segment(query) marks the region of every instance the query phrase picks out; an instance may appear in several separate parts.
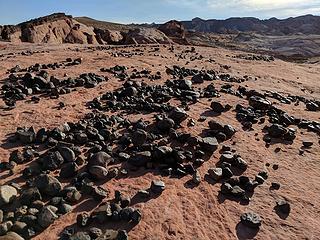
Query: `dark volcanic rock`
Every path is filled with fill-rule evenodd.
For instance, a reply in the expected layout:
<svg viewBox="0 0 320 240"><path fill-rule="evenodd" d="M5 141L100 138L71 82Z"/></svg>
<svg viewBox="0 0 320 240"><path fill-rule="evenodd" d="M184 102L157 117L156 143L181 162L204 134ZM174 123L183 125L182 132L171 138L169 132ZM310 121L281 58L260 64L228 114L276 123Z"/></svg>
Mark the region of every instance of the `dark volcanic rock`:
<svg viewBox="0 0 320 240"><path fill-rule="evenodd" d="M33 128L32 127L28 129L18 129L16 133L18 138L22 143L29 144L34 142L36 138L36 134Z"/></svg>
<svg viewBox="0 0 320 240"><path fill-rule="evenodd" d="M257 96L253 96L249 98L249 102L250 106L251 106L256 109L259 110L268 110L271 106L271 102L268 100L264 98Z"/></svg>
<svg viewBox="0 0 320 240"><path fill-rule="evenodd" d="M129 238L129 237L126 231L124 230L119 230L118 234L117 235L117 240L128 240Z"/></svg>
<svg viewBox="0 0 320 240"><path fill-rule="evenodd" d="M209 176L215 180L218 181L222 178L223 174L223 172L222 168L210 168L208 171Z"/></svg>
<svg viewBox="0 0 320 240"><path fill-rule="evenodd" d="M283 200L278 200L280 201L277 201L275 208L276 211L281 213L286 216L288 216L290 213L291 209L290 205L287 201Z"/></svg>
<svg viewBox="0 0 320 240"><path fill-rule="evenodd" d="M132 142L134 146L140 146L144 144L147 138L147 132L141 129L139 129L133 133L132 136Z"/></svg>
<svg viewBox="0 0 320 240"><path fill-rule="evenodd" d="M306 148L310 148L313 144L313 142L311 141L303 141L303 146Z"/></svg>
<svg viewBox="0 0 320 240"><path fill-rule="evenodd" d="M38 215L38 223L42 228L46 228L50 226L58 217L52 209L48 206L47 206L43 208Z"/></svg>
<svg viewBox="0 0 320 240"><path fill-rule="evenodd" d="M78 232L76 233L69 238L69 240L91 240L91 238L89 234L90 233L84 232Z"/></svg>
<svg viewBox="0 0 320 240"><path fill-rule="evenodd" d="M284 127L278 124L275 124L271 125L268 129L268 134L272 137L277 138L281 138L287 133L287 129Z"/></svg>
<svg viewBox="0 0 320 240"><path fill-rule="evenodd" d="M204 82L204 79L202 74L196 74L198 75L194 75L191 80L191 81L196 84L200 84Z"/></svg>
<svg viewBox="0 0 320 240"><path fill-rule="evenodd" d="M188 115L183 109L179 108L175 107L177 108L175 108L169 113L168 117L171 119L178 125L182 122L187 119Z"/></svg>
<svg viewBox="0 0 320 240"><path fill-rule="evenodd" d="M78 226L81 227L85 227L89 225L90 221L91 220L90 215L89 213L84 212L79 214L78 213L76 221Z"/></svg>
<svg viewBox="0 0 320 240"><path fill-rule="evenodd" d="M59 147L58 150L62 157L63 157L64 161L69 162L71 162L75 161L76 157L76 156L73 150L67 147Z"/></svg>
<svg viewBox="0 0 320 240"><path fill-rule="evenodd" d="M242 223L247 226L251 228L259 228L261 225L262 220L261 219L259 215L253 212L249 212L242 214L240 220L241 218L241 223Z"/></svg>
<svg viewBox="0 0 320 240"><path fill-rule="evenodd" d="M135 154L132 156L131 157L128 162L132 165L138 167L146 166L146 165L151 159L151 155L152 155L150 151L145 151L143 152L139 152Z"/></svg>
<svg viewBox="0 0 320 240"><path fill-rule="evenodd" d="M60 177L63 178L69 178L74 177L77 173L79 169L78 165L74 162L69 162L67 163L62 165L60 173Z"/></svg>
<svg viewBox="0 0 320 240"><path fill-rule="evenodd" d="M166 119L161 120L157 122L157 127L160 131L164 132L168 132L169 130L175 126L175 122L171 119L170 118L166 118Z"/></svg>
<svg viewBox="0 0 320 240"><path fill-rule="evenodd" d="M217 150L219 144L216 138L212 137L205 137L200 140L200 146L205 150L211 152L215 152L213 151Z"/></svg>
<svg viewBox="0 0 320 240"><path fill-rule="evenodd" d="M43 169L46 170L55 170L57 169L63 164L64 160L60 153L57 151L53 151L55 152L47 152L38 159L38 160L41 164Z"/></svg>
<svg viewBox="0 0 320 240"><path fill-rule="evenodd" d="M225 111L225 107L219 102L214 101L210 103L212 104L210 105L212 110L217 113L221 113Z"/></svg>
<svg viewBox="0 0 320 240"><path fill-rule="evenodd" d="M33 202L37 200L42 200L42 197L38 188L34 187L33 188L29 188L23 191L20 197L20 202L23 204L28 206Z"/></svg>
<svg viewBox="0 0 320 240"><path fill-rule="evenodd" d="M62 186L58 179L55 178L55 177L45 174L43 174L35 178L34 184L40 191L42 193L52 197L57 196L60 192L62 188Z"/></svg>
<svg viewBox="0 0 320 240"><path fill-rule="evenodd" d="M312 111L320 111L320 107L317 103L313 102L308 102L306 105L307 110Z"/></svg>
<svg viewBox="0 0 320 240"><path fill-rule="evenodd" d="M217 131L221 131L221 133L224 129L224 125L219 122L218 122L214 120L211 120L207 123L209 124L209 128L212 130Z"/></svg>
<svg viewBox="0 0 320 240"><path fill-rule="evenodd" d="M151 184L151 187L150 188L153 193L157 194L161 194L165 189L165 183L159 180L153 180Z"/></svg>

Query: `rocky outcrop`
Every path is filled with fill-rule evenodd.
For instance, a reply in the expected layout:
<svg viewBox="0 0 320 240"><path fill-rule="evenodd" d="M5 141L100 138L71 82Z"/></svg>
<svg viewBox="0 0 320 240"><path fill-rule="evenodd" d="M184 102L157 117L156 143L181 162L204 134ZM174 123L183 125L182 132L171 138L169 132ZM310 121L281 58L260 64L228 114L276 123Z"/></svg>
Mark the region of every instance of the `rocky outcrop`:
<svg viewBox="0 0 320 240"><path fill-rule="evenodd" d="M174 43L164 33L154 28L139 28L131 30L127 32L106 29L93 26L88 26L75 20L72 16L66 15L62 13L58 13L36 19L13 26L0 26L0 40L8 41L16 43L24 42L37 43L45 43L58 44L65 43L88 44L169 44ZM173 22L175 23L164 29L174 37L183 37L183 31L178 29L183 25ZM173 29L171 32L168 30Z"/></svg>
<svg viewBox="0 0 320 240"><path fill-rule="evenodd" d="M21 35L21 31L18 30L20 30L19 27L8 25L1 27L0 40L2 39L3 40L13 42L19 42L20 40Z"/></svg>
<svg viewBox="0 0 320 240"><path fill-rule="evenodd" d="M185 38L186 32L185 34L185 29L181 22L179 22L175 20L172 20L160 26L158 29L164 33L168 36L171 37L181 38Z"/></svg>
<svg viewBox="0 0 320 240"><path fill-rule="evenodd" d="M94 29L76 21L70 16L60 13L54 14L44 17L28 21L20 24L16 26L5 26L1 28L1 39L4 40L17 43L21 42L40 43L53 43L57 44L62 43L69 43L92 44L97 44L98 42L95 36Z"/></svg>
<svg viewBox="0 0 320 240"><path fill-rule="evenodd" d="M172 20L162 25L160 25L158 29L162 32L167 36L171 38L174 42L182 44L187 44L186 35L186 31L182 23L178 21L174 20Z"/></svg>
<svg viewBox="0 0 320 240"><path fill-rule="evenodd" d="M95 32L97 41L101 44L107 43L108 44L115 44L115 45L123 43L124 39L124 33L114 30L105 30L97 28L95 28L94 31Z"/></svg>
<svg viewBox="0 0 320 240"><path fill-rule="evenodd" d="M92 27L88 27L80 23L75 23L77 24L74 24L71 30L67 36L66 37L64 42L67 43L90 44L98 44L98 42L95 35L94 30Z"/></svg>
<svg viewBox="0 0 320 240"><path fill-rule="evenodd" d="M124 43L127 44L171 44L174 42L169 38L162 32L156 29L150 28L136 28L138 29L131 30L127 33L125 39Z"/></svg>

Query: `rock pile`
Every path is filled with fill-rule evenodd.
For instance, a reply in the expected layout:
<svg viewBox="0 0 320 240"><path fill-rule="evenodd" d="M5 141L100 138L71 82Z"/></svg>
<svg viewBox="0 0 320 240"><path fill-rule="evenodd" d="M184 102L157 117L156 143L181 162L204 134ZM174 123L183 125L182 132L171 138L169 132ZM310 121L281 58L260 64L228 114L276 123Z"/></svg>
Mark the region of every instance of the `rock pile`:
<svg viewBox="0 0 320 240"><path fill-rule="evenodd" d="M56 62L55 63L43 64L38 64L40 63L35 64L23 69L18 65L8 70L8 73L28 72L30 73L33 72L40 72L41 70L45 70L50 69L55 70L60 68L64 68L66 67L79 65L82 63L83 59L81 58L71 59L73 58L67 58L66 60L60 63Z"/></svg>
<svg viewBox="0 0 320 240"><path fill-rule="evenodd" d="M11 74L4 84L1 88L1 95L7 106L11 107L15 106L16 101L27 99L27 97L31 96L31 100L35 102L40 102L40 96L44 95L53 98L58 98L60 95L67 94L79 87L93 88L102 82L107 81L106 77L101 76L91 73L82 74L77 78L73 79L69 78L65 80L61 80L53 76L49 77L48 71L42 70L36 74L28 72L22 76Z"/></svg>
<svg viewBox="0 0 320 240"><path fill-rule="evenodd" d="M232 58L245 59L245 60L254 61L261 61L270 62L275 60L273 56L261 55L245 54L247 55L241 54L240 55L232 56Z"/></svg>
<svg viewBox="0 0 320 240"><path fill-rule="evenodd" d="M212 70L205 70L207 71L201 70L201 71L197 69L189 69L184 67L176 66L176 65L171 68L167 68L165 72L169 75L171 75L175 78L183 79L184 78L188 77L192 77L192 81L195 83L202 83L205 81L219 80L227 82L233 82L240 83L248 80L246 76L242 78L234 77L229 74L217 74L217 72Z"/></svg>

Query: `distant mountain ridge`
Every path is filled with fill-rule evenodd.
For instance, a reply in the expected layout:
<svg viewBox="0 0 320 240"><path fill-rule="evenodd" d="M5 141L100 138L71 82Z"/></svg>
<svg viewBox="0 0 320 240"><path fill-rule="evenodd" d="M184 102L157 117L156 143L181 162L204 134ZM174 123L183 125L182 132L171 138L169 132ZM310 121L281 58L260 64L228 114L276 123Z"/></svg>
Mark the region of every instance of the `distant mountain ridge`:
<svg viewBox="0 0 320 240"><path fill-rule="evenodd" d="M200 18L195 18L190 21L182 21L182 23L187 30L191 31L211 33L229 33L252 32L268 35L279 35L304 34L320 34L320 16L308 15L304 15L306 16L293 17L281 20L282 19L272 18L265 20L261 20L257 18L250 17L238 18L231 18L224 20L218 20L214 19L210 20L204 20Z"/></svg>

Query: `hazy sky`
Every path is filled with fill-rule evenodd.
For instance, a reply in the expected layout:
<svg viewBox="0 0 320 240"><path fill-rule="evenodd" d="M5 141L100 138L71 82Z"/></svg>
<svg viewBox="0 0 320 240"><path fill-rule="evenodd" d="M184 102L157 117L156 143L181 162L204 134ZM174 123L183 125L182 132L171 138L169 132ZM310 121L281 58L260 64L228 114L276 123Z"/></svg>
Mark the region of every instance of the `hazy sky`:
<svg viewBox="0 0 320 240"><path fill-rule="evenodd" d="M126 23L137 22L135 23L150 22L163 22L171 19L184 20L188 20L197 17L208 19L216 18L221 19L237 16L249 16L258 17L263 19L272 17L285 18L291 16L310 14L320 15L320 0L0 0L0 24L14 24L34 18L56 12L64 12L76 16L87 16L101 20L105 20Z"/></svg>

